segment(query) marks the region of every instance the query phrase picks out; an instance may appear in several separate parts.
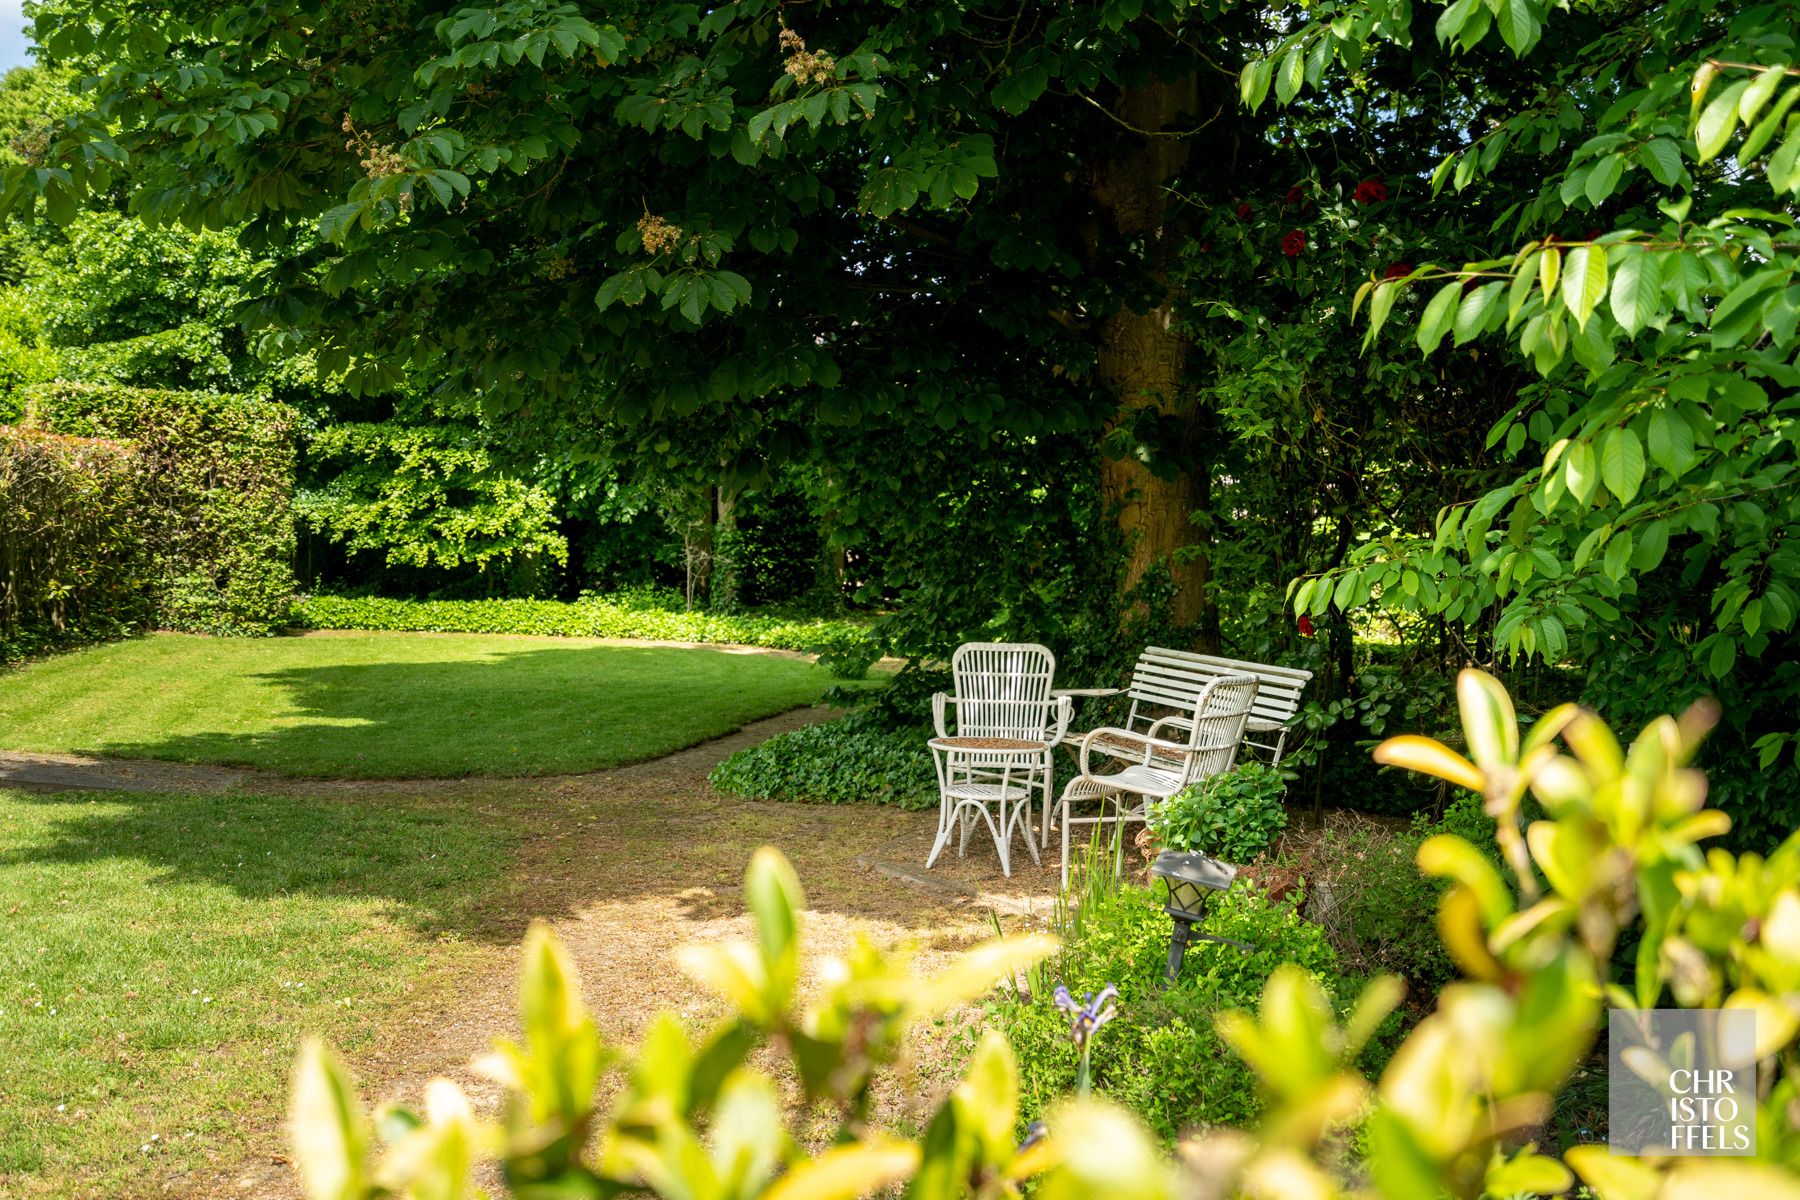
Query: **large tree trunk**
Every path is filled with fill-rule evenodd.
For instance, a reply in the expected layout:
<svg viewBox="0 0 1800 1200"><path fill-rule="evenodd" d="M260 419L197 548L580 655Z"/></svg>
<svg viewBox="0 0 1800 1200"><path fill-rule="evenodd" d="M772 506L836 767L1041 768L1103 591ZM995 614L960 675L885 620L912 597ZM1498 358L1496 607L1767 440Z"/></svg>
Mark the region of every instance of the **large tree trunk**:
<svg viewBox="0 0 1800 1200"><path fill-rule="evenodd" d="M1136 457L1102 457L1102 493L1115 514L1128 556L1122 591L1129 593L1154 572L1166 573L1174 587L1173 618L1198 629L1203 642L1214 641L1207 591L1208 564L1204 544L1190 518L1206 501L1207 476L1195 460L1195 401L1185 382L1189 343L1173 325L1174 292L1167 271L1179 251L1181 234L1167 227L1167 186L1186 163L1188 154L1186 138L1150 135L1191 125L1196 104L1197 80L1190 77L1169 81L1153 81L1123 90L1112 110L1121 123L1116 153L1097 166L1092 191L1112 239L1142 246L1149 279L1148 300L1120 306L1098 329L1097 362L1099 377L1118 405L1108 430L1137 423L1151 409L1164 436L1154 448L1163 469L1155 473Z"/></svg>

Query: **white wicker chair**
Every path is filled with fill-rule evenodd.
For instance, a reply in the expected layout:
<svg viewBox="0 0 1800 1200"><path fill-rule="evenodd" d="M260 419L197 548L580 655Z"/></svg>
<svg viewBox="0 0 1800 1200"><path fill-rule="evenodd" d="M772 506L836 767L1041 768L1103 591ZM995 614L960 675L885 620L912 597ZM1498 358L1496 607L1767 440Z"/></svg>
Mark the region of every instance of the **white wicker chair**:
<svg viewBox="0 0 1800 1200"><path fill-rule="evenodd" d="M955 694L933 696L934 737L930 742L940 786L940 819L936 838L926 866L933 866L955 830L960 829L959 853L965 853L971 825L978 815L992 832L1003 872L1010 877L1010 845L1015 828L1022 822L1031 856L1038 862L1037 844L1029 825L1033 799L1041 795L1044 820L1048 821L1053 791L1052 752L1064 737L1071 714L1070 699L1050 696L1056 659L1046 646L1024 643L970 643L959 647L951 659Z"/></svg>
<svg viewBox="0 0 1800 1200"><path fill-rule="evenodd" d="M1232 768L1257 694L1258 680L1252 675L1229 674L1217 677L1200 690L1191 713L1163 718L1141 732L1106 726L1083 735L1079 751L1079 772L1062 793L1059 821L1062 831L1062 876L1065 887L1069 878L1070 825L1121 825L1129 821L1146 822L1148 802L1167 798L1199 780ZM1091 799L1100 801L1099 816L1075 817L1071 806ZM1116 762L1124 761L1126 766L1106 774L1095 773L1095 752Z"/></svg>

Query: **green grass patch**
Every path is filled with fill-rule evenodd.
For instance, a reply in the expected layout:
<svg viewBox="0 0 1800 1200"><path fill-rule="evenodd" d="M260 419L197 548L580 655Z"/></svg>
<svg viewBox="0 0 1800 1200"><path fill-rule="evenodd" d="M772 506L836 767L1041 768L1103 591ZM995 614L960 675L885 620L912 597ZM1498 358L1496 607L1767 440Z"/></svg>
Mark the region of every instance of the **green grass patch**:
<svg viewBox="0 0 1800 1200"><path fill-rule="evenodd" d="M569 638L361 635L243 640L167 634L86 649L0 675L0 748L41 752L85 752L176 761L252 766L295 776L413 778L470 775L518 776L595 770L659 756L817 699L832 682L826 671L801 659L704 649L615 646Z"/></svg>
<svg viewBox="0 0 1800 1200"><path fill-rule="evenodd" d="M478 950L474 939L509 857L509 835L458 811L286 797L78 794L47 796L0 790L0 1195L135 1195L150 1191L146 1180L227 1165L242 1155L247 1139L276 1125L295 1048L305 1032L324 1032L352 1055L371 1044L379 1025L433 971L452 970Z"/></svg>

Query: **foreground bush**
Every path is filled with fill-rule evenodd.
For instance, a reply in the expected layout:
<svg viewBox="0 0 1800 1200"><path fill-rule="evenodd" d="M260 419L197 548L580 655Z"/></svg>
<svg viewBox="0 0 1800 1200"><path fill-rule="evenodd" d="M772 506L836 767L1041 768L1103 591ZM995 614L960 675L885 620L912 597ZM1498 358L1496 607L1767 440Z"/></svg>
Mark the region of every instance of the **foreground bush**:
<svg viewBox="0 0 1800 1200"><path fill-rule="evenodd" d="M895 728L874 710L861 710L839 719L786 732L737 752L713 769L708 780L719 789L751 798L832 804L867 802L892 804L905 809L926 809L938 803L937 781L926 743L930 731L925 728Z"/></svg>
<svg viewBox="0 0 1800 1200"><path fill-rule="evenodd" d="M155 562L154 620L162 628L208 633L267 634L285 623L293 592L294 529L290 510L294 485L296 413L284 406L236 395L57 382L28 389L27 410L31 423L69 434L110 438L132 443L143 461L145 478L134 520Z"/></svg>
<svg viewBox="0 0 1800 1200"><path fill-rule="evenodd" d="M1262 1107L1255 1073L1228 1049L1213 1027L1218 1012L1253 1005L1274 969L1289 962L1308 972L1329 995L1340 991L1338 964L1323 930L1300 917L1298 895L1273 901L1261 890L1240 885L1214 899L1205 931L1254 944L1250 952L1217 942L1194 942L1177 982L1165 990L1162 981L1172 932L1159 887L1090 887L1064 909L1056 930L1064 945L1060 954L1032 973L1029 993L988 1004L986 1026L1006 1033L1019 1062L1022 1113L1027 1120L1043 1117L1058 1103L1077 1074L1079 1054L1070 1037L1069 1020L1052 995L1058 984L1077 997L1117 988L1117 1015L1091 1043L1090 1086L1104 1097L1128 1107L1167 1144L1198 1122L1237 1124L1253 1119Z"/></svg>
<svg viewBox="0 0 1800 1200"><path fill-rule="evenodd" d="M0 662L67 641L116 635L142 625L151 617L151 561L137 514L146 479L144 463L128 446L108 440L78 438L0 425Z"/></svg>
<svg viewBox="0 0 1800 1200"><path fill-rule="evenodd" d="M504 1044L485 1067L510 1093L503 1125L480 1123L454 1084L433 1083L424 1115L390 1109L371 1124L336 1060L315 1044L303 1053L293 1093L296 1156L312 1200L466 1196L474 1162L498 1158L517 1196L607 1196L634 1189L662 1196L835 1200L910 1181L909 1196L1014 1196L1021 1181L1043 1175L1041 1197L1162 1197L1517 1196L1563 1192L1580 1179L1604 1200L1800 1194L1800 1056L1800 832L1767 859L1698 849L1730 824L1705 806L1705 778L1687 766L1715 715L1703 708L1652 723L1626 751L1596 717L1571 705L1551 711L1522 739L1510 699L1491 677L1465 670L1458 691L1472 761L1427 738L1393 738L1377 751L1383 762L1432 773L1482 794L1513 883L1472 844L1452 833L1432 837L1418 851L1422 869L1453 881L1439 917L1446 944L1465 976L1407 1036L1374 1084L1355 1067L1364 1046L1401 998L1392 977L1370 984L1340 1022L1330 995L1305 965L1281 963L1268 979L1257 1013L1223 1012L1215 1027L1259 1077L1265 1117L1257 1132L1212 1127L1182 1143L1178 1175L1133 1118L1091 1099L1059 1104L1023 1140L1017 1063L1003 1036L985 1033L966 1074L914 1141L869 1126L872 1078L895 1059L907 1023L945 1012L1050 953L1049 939L1000 942L973 951L936 981L921 984L870 945L822 967L816 1001L797 1004L799 887L776 852L760 851L745 883L758 943L690 948L682 965L737 1013L697 1045L675 1017L663 1017L622 1071L622 1089L609 1117L595 1111L595 1088L610 1063L560 952L540 930L528 942L523 1003L524 1045ZM1762 1066L1756 1158L1618 1158L1597 1145L1571 1148L1565 1164L1519 1144L1593 1044L1605 1007L1654 1008L1666 991L1682 1006L1752 1009ZM837 1119L831 1148L808 1161L772 1082L747 1060L764 1043L788 1054L806 1100ZM1628 928L1641 934L1629 989L1608 979L1613 948ZM1107 1014L1076 1013L1071 1033L1088 1042ZM1520 806L1529 790L1548 815L1522 828ZM1354 1127L1367 1154L1350 1158ZM389 1146L375 1159L375 1130Z"/></svg>
<svg viewBox="0 0 1800 1200"><path fill-rule="evenodd" d="M515 599L425 601L369 597L314 596L300 598L291 609L293 623L307 628L549 635L553 636L620 637L716 644L736 644L810 652L840 648L847 640L874 644L865 630L849 621L821 619L800 620L757 614L718 614L680 611L590 596L574 602Z"/></svg>

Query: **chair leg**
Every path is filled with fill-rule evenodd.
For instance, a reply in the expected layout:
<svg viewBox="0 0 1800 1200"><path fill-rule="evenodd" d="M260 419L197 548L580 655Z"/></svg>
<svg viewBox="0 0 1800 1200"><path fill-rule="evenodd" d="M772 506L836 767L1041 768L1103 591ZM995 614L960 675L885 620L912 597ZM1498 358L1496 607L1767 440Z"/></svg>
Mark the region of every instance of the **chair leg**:
<svg viewBox="0 0 1800 1200"><path fill-rule="evenodd" d="M933 754L940 790L940 807L938 828L933 847L926 862L926 868L930 870L949 841L954 815L953 808L947 795L948 783L946 772L947 754L940 754L934 747Z"/></svg>
<svg viewBox="0 0 1800 1200"><path fill-rule="evenodd" d="M1053 791L1054 751L1046 752L1044 763L1042 815L1041 820L1041 845L1047 848L1049 838Z"/></svg>
<svg viewBox="0 0 1800 1200"><path fill-rule="evenodd" d="M1066 798L1059 803L1059 823L1061 830L1062 851L1061 856L1061 887L1065 893L1069 883L1069 865L1070 857L1069 834L1069 805Z"/></svg>

